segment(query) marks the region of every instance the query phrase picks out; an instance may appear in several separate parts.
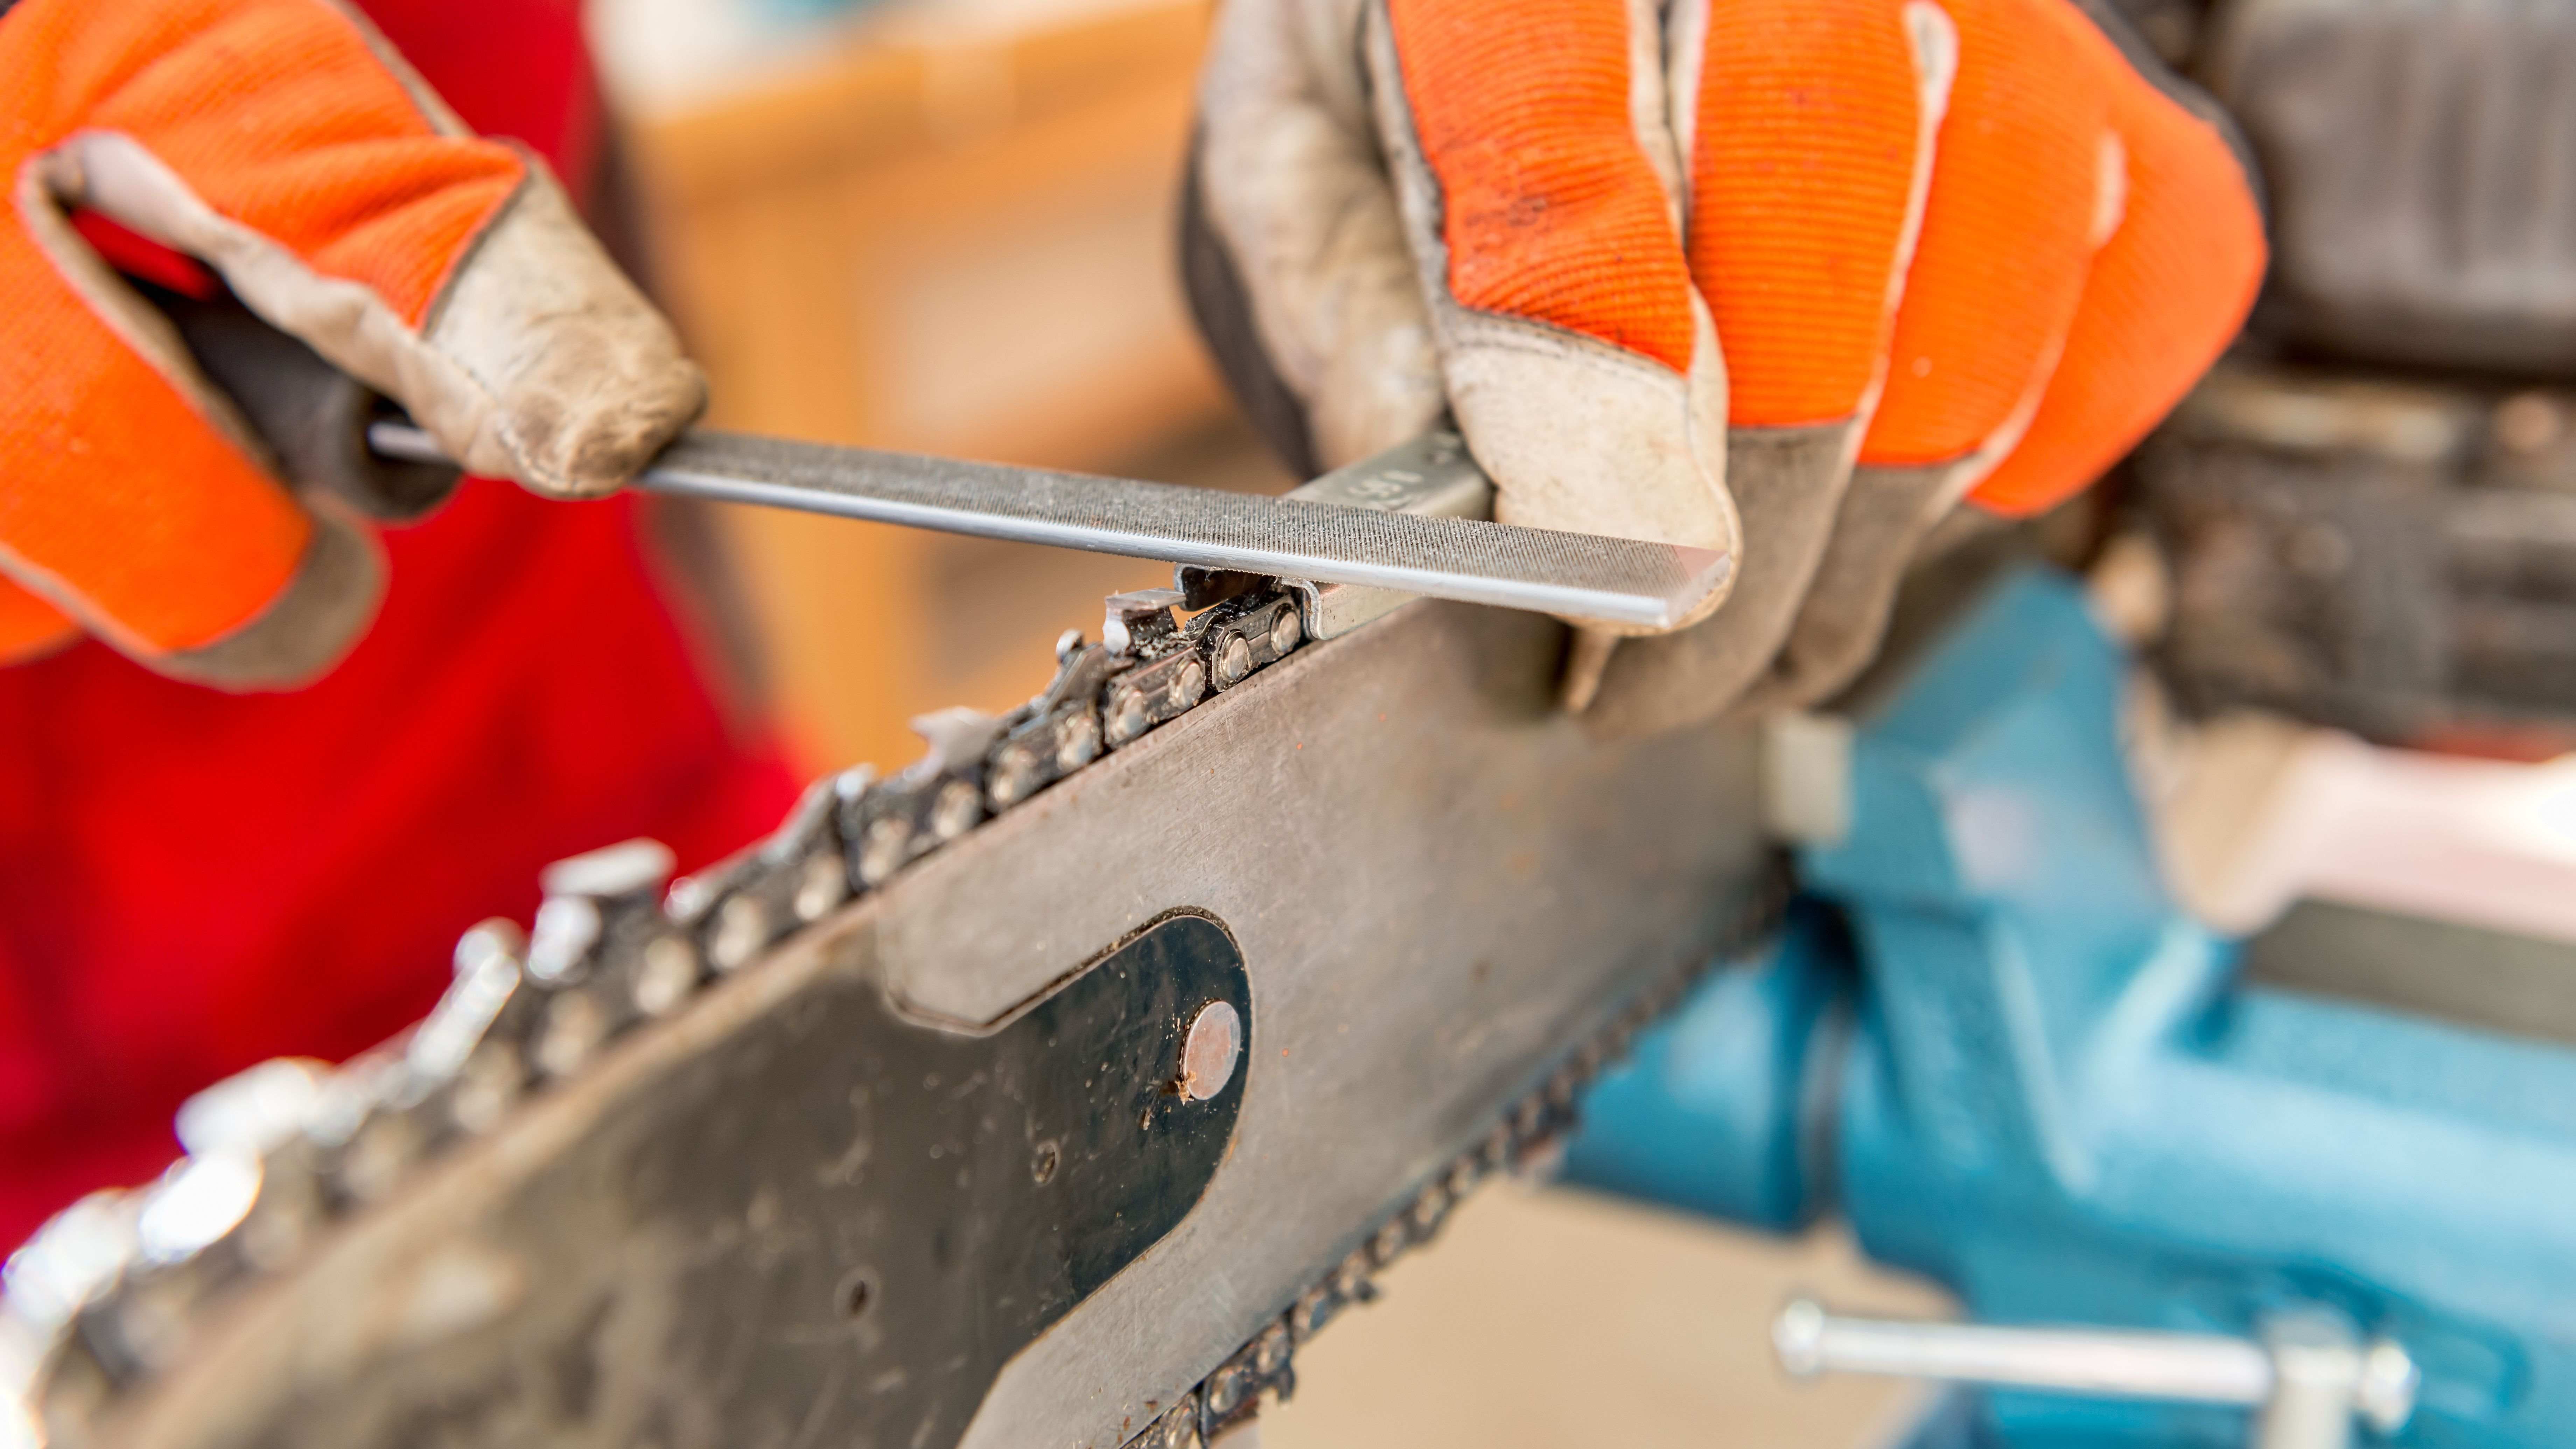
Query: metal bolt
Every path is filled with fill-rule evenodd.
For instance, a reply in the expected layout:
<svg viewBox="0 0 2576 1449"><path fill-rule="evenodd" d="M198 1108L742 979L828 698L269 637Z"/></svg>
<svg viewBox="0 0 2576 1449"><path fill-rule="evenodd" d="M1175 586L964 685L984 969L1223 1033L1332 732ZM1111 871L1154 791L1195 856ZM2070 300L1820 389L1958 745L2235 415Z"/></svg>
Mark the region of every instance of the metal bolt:
<svg viewBox="0 0 2576 1449"><path fill-rule="evenodd" d="M727 899L719 909L716 927L710 947L711 961L718 971L730 972L747 963L768 941L770 930L767 906L757 898L747 895L736 895Z"/></svg>
<svg viewBox="0 0 2576 1449"><path fill-rule="evenodd" d="M981 793L968 781L951 780L943 784L934 802L930 820L932 835L943 844L962 836L983 817Z"/></svg>
<svg viewBox="0 0 2576 1449"><path fill-rule="evenodd" d="M1014 744L1001 751L988 772L988 791L996 806L1006 808L1024 799L1036 789L1039 766L1035 753L1025 744Z"/></svg>
<svg viewBox="0 0 2576 1449"><path fill-rule="evenodd" d="M1189 1449L1198 1439L1198 1406L1196 1395L1184 1396L1184 1401L1163 1415L1148 1442L1160 1449Z"/></svg>
<svg viewBox="0 0 2576 1449"><path fill-rule="evenodd" d="M826 851L807 857L792 904L799 919L809 923L819 919L841 903L848 893L845 866L836 852Z"/></svg>
<svg viewBox="0 0 2576 1449"><path fill-rule="evenodd" d="M1143 734L1151 723L1145 700L1141 693L1132 687L1122 687L1113 693L1106 730L1107 740L1111 745L1124 745Z"/></svg>
<svg viewBox="0 0 2576 1449"><path fill-rule="evenodd" d="M1168 699L1176 709L1183 710L1193 707L1205 697L1207 690L1207 675L1204 666L1194 657L1185 661L1174 676L1168 690Z"/></svg>
<svg viewBox="0 0 2576 1449"><path fill-rule="evenodd" d="M459 1129L469 1134L481 1134L496 1125L520 1097L526 1071L515 1049L508 1042L486 1042L470 1056L456 1078L449 1097L449 1117Z"/></svg>
<svg viewBox="0 0 2576 1449"><path fill-rule="evenodd" d="M1240 1406L1248 1395L1250 1377L1245 1365L1238 1362L1229 1362L1218 1369L1210 1378L1207 1389L1207 1408L1211 1416L1221 1416Z"/></svg>
<svg viewBox="0 0 2576 1449"><path fill-rule="evenodd" d="M420 1145L419 1134L406 1114L379 1110L364 1123L341 1154L337 1175L342 1188L355 1202L374 1202L390 1192L404 1171L416 1159Z"/></svg>
<svg viewBox="0 0 2576 1449"><path fill-rule="evenodd" d="M1215 677L1218 688L1229 688L1246 677L1253 669L1252 647L1240 633L1229 633L1217 654Z"/></svg>
<svg viewBox="0 0 2576 1449"><path fill-rule="evenodd" d="M549 1005L545 1025L535 1053L536 1065L549 1076L564 1077L579 1069L607 1037L608 1021L597 1003L586 992L574 991L561 994Z"/></svg>
<svg viewBox="0 0 2576 1449"><path fill-rule="evenodd" d="M1385 1267L1401 1254L1409 1242L1409 1226L1404 1216L1400 1215L1380 1227L1373 1236L1369 1245L1369 1255L1377 1267Z"/></svg>
<svg viewBox="0 0 2576 1449"><path fill-rule="evenodd" d="M1202 1101L1215 1097L1230 1081L1241 1054L1243 1038L1241 1017L1231 1003L1220 1001L1207 1005L1196 1015L1188 1029L1181 1059L1180 1091L1187 1100Z"/></svg>
<svg viewBox="0 0 2576 1449"><path fill-rule="evenodd" d="M1293 602L1282 605L1270 631L1270 643L1275 657L1284 657L1298 647L1303 640L1304 634L1301 617Z"/></svg>
<svg viewBox="0 0 2576 1449"><path fill-rule="evenodd" d="M878 886L899 870L908 857L912 829L908 822L898 817L888 816L877 820L868 827L860 852L859 872L863 883L870 887Z"/></svg>
<svg viewBox="0 0 2576 1449"><path fill-rule="evenodd" d="M1069 772L1079 769L1098 757L1102 745L1100 720L1087 708L1066 717L1059 723L1056 762L1060 771Z"/></svg>
<svg viewBox="0 0 2576 1449"><path fill-rule="evenodd" d="M651 940L645 947L631 987L631 998L638 1012L649 1017L659 1017L678 1007L688 996L699 976L698 961L687 940L677 935L664 935Z"/></svg>
<svg viewBox="0 0 2576 1449"><path fill-rule="evenodd" d="M1374 1298L1374 1289L1370 1280L1374 1265L1368 1248L1362 1247L1348 1255L1333 1274L1332 1287L1339 1300L1348 1303L1366 1303Z"/></svg>
<svg viewBox="0 0 2576 1449"><path fill-rule="evenodd" d="M1445 1188L1452 1199L1462 1199L1470 1193L1480 1178L1481 1154L1463 1159L1452 1166L1445 1177Z"/></svg>

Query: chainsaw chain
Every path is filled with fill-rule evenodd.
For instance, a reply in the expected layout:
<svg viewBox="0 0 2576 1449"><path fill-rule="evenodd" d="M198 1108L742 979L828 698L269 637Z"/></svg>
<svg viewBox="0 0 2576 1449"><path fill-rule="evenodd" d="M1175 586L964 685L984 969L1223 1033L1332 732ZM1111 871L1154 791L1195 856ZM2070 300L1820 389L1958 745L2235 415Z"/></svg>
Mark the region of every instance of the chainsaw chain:
<svg viewBox="0 0 2576 1449"><path fill-rule="evenodd" d="M1343 1310L1376 1299L1375 1277L1402 1255L1428 1243L1471 1191L1497 1175L1543 1177L1550 1174L1576 1121L1576 1104L1584 1089L1608 1067L1626 1058L1638 1034L1677 1006L1711 969L1747 954L1778 928L1794 889L1786 861L1774 859L1737 903L1717 946L1709 955L1638 990L1585 1041L1563 1056L1539 1084L1504 1111L1479 1143L1424 1180L1411 1197L1358 1238L1338 1263L1176 1402L1123 1442L1119 1449L1198 1449L1256 1414L1265 1391L1283 1401L1295 1392L1294 1355Z"/></svg>
<svg viewBox="0 0 2576 1449"><path fill-rule="evenodd" d="M723 862L665 886L672 858L657 842L630 841L550 866L531 930L495 919L464 933L450 989L417 1027L337 1068L287 1059L257 1066L192 1099L177 1125L187 1154L148 1187L95 1192L53 1218L0 1269L0 1449L76 1449L99 1417L180 1358L209 1309L255 1280L286 1270L327 1227L393 1195L424 1165L500 1125L522 1101L578 1075L625 1032L683 1010L702 989L741 970L924 857L1294 652L1305 638L1294 596L1266 585L1177 620L1171 590L1112 597L1104 643L1059 639L1055 680L1032 701L998 718L958 709L915 721L930 746L921 761L885 779L864 765L814 783L775 833ZM1490 1174L1531 1163L1563 1136L1580 1088L1689 987L1679 975L1639 996L1503 1118L1481 1145L1432 1178L1311 1288L1124 1448L1187 1449L1254 1412L1261 1395L1293 1389L1292 1354L1340 1310L1373 1297L1372 1275L1432 1236L1458 1198ZM1769 888L1738 934L1747 940L1767 928L1786 892Z"/></svg>

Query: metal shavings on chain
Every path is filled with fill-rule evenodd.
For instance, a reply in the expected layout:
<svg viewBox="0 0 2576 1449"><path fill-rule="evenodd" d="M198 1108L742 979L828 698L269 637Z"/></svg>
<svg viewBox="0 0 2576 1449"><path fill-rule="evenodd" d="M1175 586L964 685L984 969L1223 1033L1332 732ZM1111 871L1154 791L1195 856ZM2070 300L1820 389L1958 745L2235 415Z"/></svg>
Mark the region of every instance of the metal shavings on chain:
<svg viewBox="0 0 2576 1449"><path fill-rule="evenodd" d="M186 1156L149 1187L96 1192L54 1217L0 1268L0 1449L77 1446L97 1416L181 1357L206 1307L254 1279L286 1269L330 1225L395 1193L421 1166L498 1127L521 1101L580 1073L627 1030L679 1012L709 983L738 971L918 860L1295 651L1306 639L1294 597L1267 587L1218 602L1180 623L1176 590L1113 595L1102 644L1058 640L1058 674L1045 692L1001 718L956 709L915 721L930 747L917 763L885 779L864 765L814 783L771 837L664 890L673 858L659 843L634 840L555 864L543 876L546 897L528 932L503 919L476 925L458 941L452 985L427 1018L402 1036L337 1068L299 1059L265 1062L190 1099L177 1124ZM1512 1110L1481 1145L1426 1183L1337 1267L1124 1448L1187 1449L1293 1387L1292 1353L1344 1307L1370 1299L1372 1274L1432 1235L1460 1196L1492 1173L1530 1162L1569 1128L1578 1090L1690 985L1679 975L1639 997ZM1774 892L1748 916L1744 936L1766 929L1785 892Z"/></svg>

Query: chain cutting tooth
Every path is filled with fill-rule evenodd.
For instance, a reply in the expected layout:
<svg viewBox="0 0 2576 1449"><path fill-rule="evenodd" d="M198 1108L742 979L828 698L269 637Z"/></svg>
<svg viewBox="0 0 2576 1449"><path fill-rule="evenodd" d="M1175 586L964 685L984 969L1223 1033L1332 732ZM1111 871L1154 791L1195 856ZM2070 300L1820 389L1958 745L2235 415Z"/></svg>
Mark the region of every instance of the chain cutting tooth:
<svg viewBox="0 0 2576 1449"><path fill-rule="evenodd" d="M1201 1403L1198 1391L1192 1390L1181 1402L1165 1412L1134 1442L1142 1449L1191 1449L1200 1443L1200 1423Z"/></svg>
<svg viewBox="0 0 2576 1449"><path fill-rule="evenodd" d="M1371 1262L1375 1267L1382 1268L1392 1263L1409 1245L1409 1228L1404 1216L1399 1214L1380 1225L1369 1241L1368 1250Z"/></svg>
<svg viewBox="0 0 2576 1449"><path fill-rule="evenodd" d="M525 1092L532 1070L532 1044L543 1013L542 995L522 969L528 940L513 922L495 917L465 931L454 950L455 975L446 994L410 1038L404 1051L408 1067L423 1081L440 1084L446 1127L469 1136L490 1131Z"/></svg>
<svg viewBox="0 0 2576 1449"><path fill-rule="evenodd" d="M1318 1333L1335 1315L1344 1304L1331 1279L1302 1293L1290 1311L1289 1320L1292 1332L1301 1343Z"/></svg>
<svg viewBox="0 0 2576 1449"><path fill-rule="evenodd" d="M864 772L847 772L815 781L805 791L786 822L757 848L764 883L776 902L785 929L792 930L817 922L843 904L853 894L840 833L840 807L846 790L864 789Z"/></svg>
<svg viewBox="0 0 2576 1449"><path fill-rule="evenodd" d="M753 960L780 939L832 913L856 893L844 841L844 816L873 783L873 772L862 766L816 781L806 789L784 824L761 842L704 871L673 884L661 912L668 928L646 945L635 969L631 992L637 1009L648 1018L667 1014L688 1000L708 970L727 975Z"/></svg>
<svg viewBox="0 0 2576 1449"><path fill-rule="evenodd" d="M1195 707L1208 693L1209 672L1198 632L1183 633L1172 611L1185 597L1175 589L1152 589L1111 596L1107 601L1104 640L1113 657L1128 664L1108 680L1099 702L1104 746L1121 749L1157 727Z"/></svg>
<svg viewBox="0 0 2576 1449"><path fill-rule="evenodd" d="M1293 1355L1294 1337L1285 1317L1269 1325L1209 1376L1199 1391L1202 1407L1200 1432L1203 1439L1211 1441L1224 1429L1256 1412L1261 1394L1269 1391L1284 1399L1294 1391Z"/></svg>
<svg viewBox="0 0 2576 1449"><path fill-rule="evenodd" d="M952 709L918 717L911 724L930 746L923 758L888 780L865 791L842 815L842 826L852 852L851 872L865 889L878 888L915 859L965 834L984 818L984 775L986 758L1005 721L974 710Z"/></svg>
<svg viewBox="0 0 2576 1449"><path fill-rule="evenodd" d="M540 907L525 955L524 975L543 994L528 1060L543 1076L560 1079L581 1070L609 1040L639 1020L672 1010L693 991L700 974L696 944L662 907L661 896L674 864L670 850L657 842L638 839L557 862L543 874L547 897Z"/></svg>
<svg viewBox="0 0 2576 1449"><path fill-rule="evenodd" d="M1084 645L1077 630L1059 641L1057 674L1046 690L1006 720L1001 739L994 747L985 771L986 796L994 813L1007 809L1097 759L1104 747L1100 702L1102 687L1119 661L1104 645Z"/></svg>
<svg viewBox="0 0 2576 1449"><path fill-rule="evenodd" d="M756 849L748 848L672 884L664 900L663 913L680 932L693 936L704 963L718 973L729 973L752 961L784 928L770 891L762 890L761 859Z"/></svg>

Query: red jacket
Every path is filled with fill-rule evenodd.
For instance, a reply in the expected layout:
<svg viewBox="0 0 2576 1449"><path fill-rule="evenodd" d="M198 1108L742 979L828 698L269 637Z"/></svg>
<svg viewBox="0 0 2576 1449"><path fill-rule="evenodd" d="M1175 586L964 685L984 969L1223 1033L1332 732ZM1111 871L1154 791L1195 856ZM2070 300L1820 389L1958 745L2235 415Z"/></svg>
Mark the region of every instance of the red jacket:
<svg viewBox="0 0 2576 1449"><path fill-rule="evenodd" d="M769 740L736 738L697 669L639 536L639 502L548 503L502 483L476 480L426 523L387 531L392 580L381 617L347 662L298 693L236 696L166 680L91 642L0 673L0 1253L87 1189L148 1180L173 1158L170 1113L193 1090L270 1055L350 1056L415 1020L444 988L453 939L478 918L532 913L539 867L560 856L642 833L672 844L685 868L720 855L778 821L793 783ZM572 0L371 0L365 7L425 76L478 130L525 140L576 186L597 158L596 102Z"/></svg>

